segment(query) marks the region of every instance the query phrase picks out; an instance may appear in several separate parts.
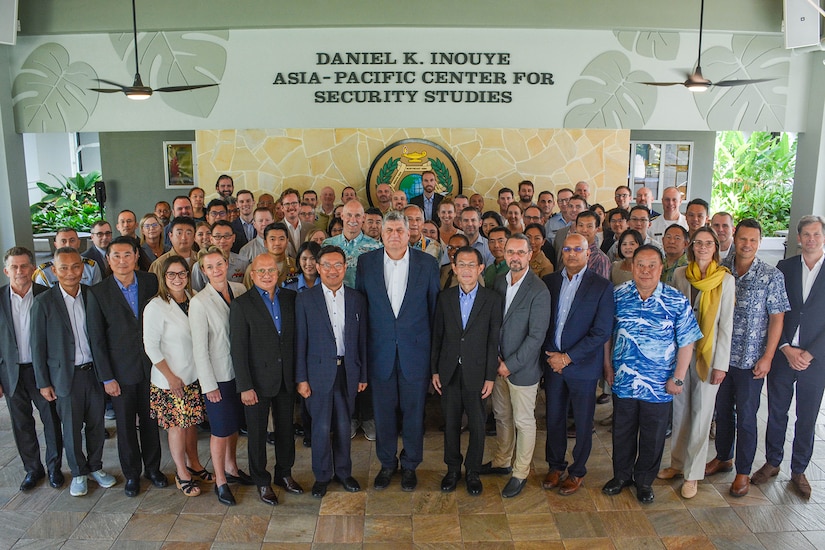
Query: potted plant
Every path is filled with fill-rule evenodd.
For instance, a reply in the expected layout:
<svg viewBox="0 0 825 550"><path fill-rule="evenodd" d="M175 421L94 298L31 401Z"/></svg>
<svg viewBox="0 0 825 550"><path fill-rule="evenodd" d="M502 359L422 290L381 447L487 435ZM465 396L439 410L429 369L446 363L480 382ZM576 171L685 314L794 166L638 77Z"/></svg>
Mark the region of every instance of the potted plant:
<svg viewBox="0 0 825 550"><path fill-rule="evenodd" d="M51 174L58 181L58 186L50 186L43 182L36 182L37 187L44 193L43 198L35 204L31 205L31 216L33 233L36 237L55 232L59 227L71 227L80 232L88 232L95 221L101 219L101 210L95 199L95 183L101 179L101 174L97 170L85 175L78 173L73 177L65 177L61 179Z"/></svg>

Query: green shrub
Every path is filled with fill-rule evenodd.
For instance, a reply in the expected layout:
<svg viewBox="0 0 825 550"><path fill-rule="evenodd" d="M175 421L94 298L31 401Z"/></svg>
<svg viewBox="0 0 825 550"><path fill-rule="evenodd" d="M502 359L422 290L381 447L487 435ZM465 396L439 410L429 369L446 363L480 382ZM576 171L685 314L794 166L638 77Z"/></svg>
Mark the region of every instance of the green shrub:
<svg viewBox="0 0 825 550"><path fill-rule="evenodd" d="M39 202L30 206L33 234L53 232L62 227L71 227L79 231L89 231L94 222L102 218L99 206L95 200L94 184L102 178L100 172L94 171L85 176L79 173L74 177L65 177L61 179L51 174L58 182L58 186L51 186L41 182L35 183L45 195Z"/></svg>

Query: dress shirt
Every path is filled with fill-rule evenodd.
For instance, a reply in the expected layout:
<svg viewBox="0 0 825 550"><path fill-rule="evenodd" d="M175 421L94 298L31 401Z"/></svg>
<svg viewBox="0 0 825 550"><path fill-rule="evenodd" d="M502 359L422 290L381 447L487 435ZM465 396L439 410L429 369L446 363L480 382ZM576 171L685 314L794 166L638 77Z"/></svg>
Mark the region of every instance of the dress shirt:
<svg viewBox="0 0 825 550"><path fill-rule="evenodd" d="M494 258L490 252L488 242L486 238L480 234L478 234L477 238L474 242L470 243L470 246L478 250L482 255L483 260L485 265L492 265L494 262Z"/></svg>
<svg viewBox="0 0 825 550"><path fill-rule="evenodd" d="M70 320L74 337L75 347L75 365L81 365L93 361L86 325L86 315L84 302L82 293L79 289L77 296L73 297L67 293L61 286L60 290L63 296Z"/></svg>
<svg viewBox="0 0 825 550"><path fill-rule="evenodd" d="M427 197L425 193L421 196L423 197L424 211L425 220L432 220L432 214L434 195Z"/></svg>
<svg viewBox="0 0 825 550"><path fill-rule="evenodd" d="M559 296L559 300L557 316L557 323L555 333L555 345L558 350L562 350L561 341L562 334L575 296L578 290L587 267L585 267L569 279L566 267L562 271L562 282Z"/></svg>
<svg viewBox="0 0 825 550"><path fill-rule="evenodd" d="M519 280L519 281L512 285L512 272L508 272L505 277L507 284L505 304L504 314L506 314L511 304L521 285L525 279L527 274L525 272Z"/></svg>
<svg viewBox="0 0 825 550"><path fill-rule="evenodd" d="M261 236L257 236L246 244L239 250L238 254L247 260L251 263L254 258L260 254L267 252L266 244Z"/></svg>
<svg viewBox="0 0 825 550"><path fill-rule="evenodd" d="M595 242L589 246L590 255L587 262L587 268L591 270L595 273L609 280L612 265L609 259L605 253L601 251L597 243Z"/></svg>
<svg viewBox="0 0 825 550"><path fill-rule="evenodd" d="M473 289L469 293L465 293L459 286L459 301L462 324L462 328L465 329L478 291L479 285L477 282Z"/></svg>
<svg viewBox="0 0 825 550"><path fill-rule="evenodd" d="M651 238L654 241L661 245L665 231L670 225L676 224L686 229L689 229L687 224L686 217L681 212L676 220L666 220L663 215L651 220L651 224L648 230L648 234Z"/></svg>
<svg viewBox="0 0 825 550"><path fill-rule="evenodd" d="M384 276L386 289L395 317L398 317L405 296L408 278L409 266L409 250L405 250L404 256L398 260L391 259L385 249L384 260Z"/></svg>
<svg viewBox="0 0 825 550"><path fill-rule="evenodd" d="M342 285L335 293L322 283L322 287L328 314L333 331L336 344L337 355L342 358L345 354L344 327L345 321L345 285Z"/></svg>
<svg viewBox="0 0 825 550"><path fill-rule="evenodd" d="M256 236L256 231L252 222L247 222L240 218L241 225L247 240L247 242L252 241Z"/></svg>
<svg viewBox="0 0 825 550"><path fill-rule="evenodd" d="M20 296L12 290L10 284L9 289L10 294L12 315L18 350L18 359L19 363L32 363L30 336L30 314L33 301L33 286L30 287L24 296Z"/></svg>
<svg viewBox="0 0 825 550"><path fill-rule="evenodd" d="M810 270L800 254L800 260L802 263L802 295L803 303L808 299L811 289L818 276L825 259L825 255L821 255L819 259ZM799 325L795 332L791 345L795 347L799 347Z"/></svg>
<svg viewBox="0 0 825 550"><path fill-rule="evenodd" d="M254 287L259 293L272 319L279 334L281 333L281 314L278 296L279 292L279 288L277 286L272 300L270 300L268 292L256 286Z"/></svg>
<svg viewBox="0 0 825 550"><path fill-rule="evenodd" d="M301 242L301 236L302 224L299 220L296 226L293 226L289 221L283 220L288 230L289 234L289 238L296 252L300 248Z"/></svg>
<svg viewBox="0 0 825 550"><path fill-rule="evenodd" d="M134 277L132 284L125 288L119 279L115 278L115 281L118 286L136 318L138 317L138 282L137 277Z"/></svg>

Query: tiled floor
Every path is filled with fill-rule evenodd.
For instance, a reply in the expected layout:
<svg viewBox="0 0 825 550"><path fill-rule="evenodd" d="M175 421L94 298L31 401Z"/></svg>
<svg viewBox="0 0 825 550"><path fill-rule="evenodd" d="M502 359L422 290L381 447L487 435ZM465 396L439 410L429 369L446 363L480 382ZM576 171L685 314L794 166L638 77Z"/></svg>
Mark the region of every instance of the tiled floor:
<svg viewBox="0 0 825 550"><path fill-rule="evenodd" d="M804 502L790 489L787 463L776 479L739 500L728 496L727 489L734 474L723 474L701 483L698 496L688 502L678 495L680 481L655 483L656 501L643 507L628 489L616 497L605 497L599 489L611 476L611 439L606 427L598 427L584 490L568 498L541 489L540 482L547 470L543 458L544 431L540 431L534 463L535 469L524 492L515 499L501 499L500 492L507 478L484 477L485 490L480 497L468 497L461 484L455 493L443 494L438 490L444 470L437 400L428 402L428 429L425 445L425 460L419 469L419 487L414 493L401 492L397 478L388 490L349 494L333 483L324 500L278 493L282 503L273 509L258 501L253 487L234 488L238 506L228 508L218 503L209 485L198 498L187 498L174 488L156 489L143 480L143 492L136 498L124 497L121 476L117 486L103 490L90 481L87 497L71 498L67 488L58 491L43 485L24 495L16 490L24 475L10 432L4 401L0 408L0 548L130 549L135 548L272 548L469 548L482 550L486 548L584 548L592 550L603 548L825 548L825 448L819 440L808 475L813 488L812 502ZM359 433L353 443L354 476L368 488L378 468L373 446ZM312 484L309 449L298 447L294 476L308 490ZM103 463L108 470L119 475L115 440L108 440ZM205 464L208 457L208 435L201 434L201 454ZM609 415L610 404L597 407L597 420ZM245 465L245 439L239 444L239 457ZM759 426L764 433L764 395ZM763 452L760 448L754 468L761 466ZM825 428L825 416L817 429L820 436ZM167 453L163 470L171 473Z"/></svg>

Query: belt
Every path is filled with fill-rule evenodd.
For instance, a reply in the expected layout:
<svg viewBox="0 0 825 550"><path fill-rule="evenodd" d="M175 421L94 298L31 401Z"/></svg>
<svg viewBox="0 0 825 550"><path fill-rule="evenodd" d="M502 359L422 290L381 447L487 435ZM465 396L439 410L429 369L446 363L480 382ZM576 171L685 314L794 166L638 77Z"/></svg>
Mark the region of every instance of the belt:
<svg viewBox="0 0 825 550"><path fill-rule="evenodd" d="M30 368L34 365L30 362L28 363L20 363L18 364L20 368Z"/></svg>
<svg viewBox="0 0 825 550"><path fill-rule="evenodd" d="M88 362L80 365L75 365L75 370L86 371L90 370L94 367L92 362Z"/></svg>
<svg viewBox="0 0 825 550"><path fill-rule="evenodd" d="M344 357L342 356L337 356L336 359L336 365L338 366L342 366L344 363Z"/></svg>

